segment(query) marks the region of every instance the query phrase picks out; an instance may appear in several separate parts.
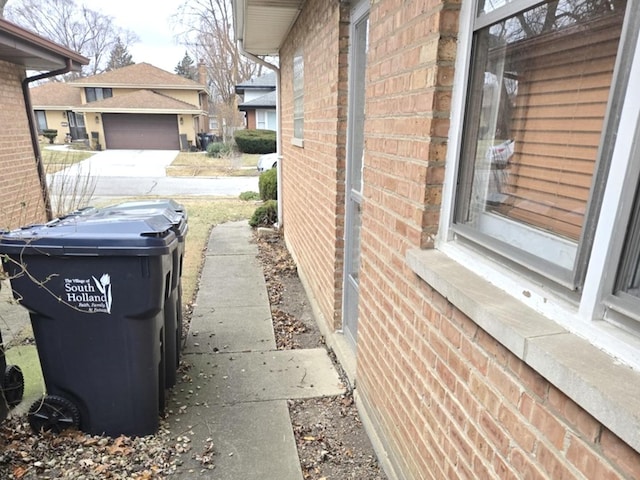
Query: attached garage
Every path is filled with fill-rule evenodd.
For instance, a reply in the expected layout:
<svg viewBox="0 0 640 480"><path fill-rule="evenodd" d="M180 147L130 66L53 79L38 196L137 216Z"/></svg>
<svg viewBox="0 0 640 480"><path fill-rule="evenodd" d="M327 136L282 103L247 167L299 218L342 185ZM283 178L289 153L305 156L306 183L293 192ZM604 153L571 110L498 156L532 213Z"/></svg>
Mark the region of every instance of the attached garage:
<svg viewBox="0 0 640 480"><path fill-rule="evenodd" d="M102 118L105 137L105 145L107 149L144 149L167 150L180 150L178 124L176 115L140 114L103 114Z"/></svg>

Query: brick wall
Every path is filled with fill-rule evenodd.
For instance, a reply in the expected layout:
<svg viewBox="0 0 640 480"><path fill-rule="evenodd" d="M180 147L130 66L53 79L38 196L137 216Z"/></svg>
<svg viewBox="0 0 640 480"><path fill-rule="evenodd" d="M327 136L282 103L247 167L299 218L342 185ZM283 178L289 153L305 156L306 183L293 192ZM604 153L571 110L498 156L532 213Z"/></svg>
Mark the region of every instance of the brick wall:
<svg viewBox="0 0 640 480"><path fill-rule="evenodd" d="M307 2L281 54L282 127L283 137L282 153L283 197L283 212L286 238L292 252L315 293L318 305L332 330L340 327L342 256L343 246L346 108L347 99L346 54L348 50L348 22L343 21L349 10L337 0ZM302 47L304 54L304 147L292 146L293 126L292 79L292 59L297 47Z"/></svg>
<svg viewBox="0 0 640 480"><path fill-rule="evenodd" d="M406 265L405 254L408 248L430 248L437 232L444 174L459 6L457 1L371 0L366 101L363 220L356 386L361 410L369 419L402 479L625 479L640 478L640 455L511 353L414 274ZM285 238L321 312L335 329L340 327L343 219L346 46L348 12L336 2L308 0L281 55ZM291 146L292 118L291 62L296 46L305 47L305 148Z"/></svg>
<svg viewBox="0 0 640 480"><path fill-rule="evenodd" d="M0 229L12 228L33 222L45 220L45 216L41 189L37 173L36 164L30 137L24 100L21 87L21 81L24 75L24 71L12 64L0 61L0 115Z"/></svg>

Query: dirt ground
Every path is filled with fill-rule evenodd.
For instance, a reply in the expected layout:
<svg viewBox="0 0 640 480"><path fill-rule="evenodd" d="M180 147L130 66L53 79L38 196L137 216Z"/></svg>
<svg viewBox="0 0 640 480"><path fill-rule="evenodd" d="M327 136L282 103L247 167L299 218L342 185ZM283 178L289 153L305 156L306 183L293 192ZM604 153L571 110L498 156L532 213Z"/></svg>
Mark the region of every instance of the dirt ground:
<svg viewBox="0 0 640 480"><path fill-rule="evenodd" d="M304 478L314 480L387 480L386 476L379 466L372 447L359 418L350 388L346 394L338 397L289 401L289 408ZM296 267L287 250L280 235L257 237L257 241L270 299L278 349L307 348L317 348L325 344L313 317L306 294L297 275ZM347 381L343 374L346 386Z"/></svg>

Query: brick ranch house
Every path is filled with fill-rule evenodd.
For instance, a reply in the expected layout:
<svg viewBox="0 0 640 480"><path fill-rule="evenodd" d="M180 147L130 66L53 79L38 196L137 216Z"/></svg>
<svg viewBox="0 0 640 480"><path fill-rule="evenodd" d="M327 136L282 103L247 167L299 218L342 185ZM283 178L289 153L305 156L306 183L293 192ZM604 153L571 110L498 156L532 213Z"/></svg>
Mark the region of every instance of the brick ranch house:
<svg viewBox="0 0 640 480"><path fill-rule="evenodd" d="M29 85L35 81L71 71L78 71L90 61L86 58L0 18L0 103L2 107L0 111L0 191L0 229L10 229L26 224L46 220L50 212L45 176L42 168L37 129L32 113L29 91ZM42 72L38 74L27 75L27 70Z"/></svg>
<svg viewBox="0 0 640 480"><path fill-rule="evenodd" d="M200 81L196 82L143 62L66 83L48 83L32 88L33 105L39 130L55 129L59 132L55 143L88 139L93 148L108 149L140 149L185 150L199 143L198 134L207 132L209 127L208 110L209 106L204 65L199 68Z"/></svg>
<svg viewBox="0 0 640 480"><path fill-rule="evenodd" d="M315 0L233 0L236 38L249 58L278 54L281 129L280 212L285 238L327 340L350 376L363 421L390 479L636 479L640 477L640 178L640 3L636 0L483 1Z"/></svg>

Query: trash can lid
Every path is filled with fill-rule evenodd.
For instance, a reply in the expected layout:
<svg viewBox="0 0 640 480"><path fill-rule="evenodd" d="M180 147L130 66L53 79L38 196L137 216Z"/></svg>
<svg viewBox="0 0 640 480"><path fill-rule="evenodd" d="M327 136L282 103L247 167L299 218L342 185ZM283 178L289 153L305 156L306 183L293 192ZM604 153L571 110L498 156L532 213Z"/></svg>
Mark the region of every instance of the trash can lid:
<svg viewBox="0 0 640 480"><path fill-rule="evenodd" d="M103 216L108 216L113 215L120 216L124 215L129 216L138 216L149 217L159 215L164 216L172 225L179 240L182 240L186 234L188 229L187 222L187 214L186 210L183 206L171 199L159 199L161 200L139 201L126 202L106 207L101 210Z"/></svg>
<svg viewBox="0 0 640 480"><path fill-rule="evenodd" d="M164 255L170 253L178 241L172 225L167 219L159 215L149 216L101 215L99 210L90 208L54 220L46 224L27 226L13 231L0 234L0 253L11 254L41 255L146 256Z"/></svg>

